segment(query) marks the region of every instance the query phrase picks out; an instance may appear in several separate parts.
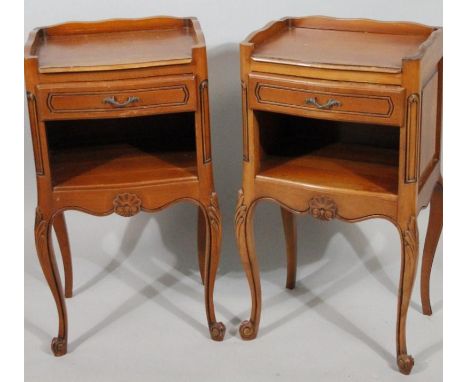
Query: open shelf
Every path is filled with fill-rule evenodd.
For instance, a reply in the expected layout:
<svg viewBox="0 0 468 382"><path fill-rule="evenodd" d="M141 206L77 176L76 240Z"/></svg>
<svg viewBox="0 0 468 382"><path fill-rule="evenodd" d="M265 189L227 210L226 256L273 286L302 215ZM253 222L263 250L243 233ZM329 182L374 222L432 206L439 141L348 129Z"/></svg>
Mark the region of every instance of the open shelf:
<svg viewBox="0 0 468 382"><path fill-rule="evenodd" d="M393 157L395 153L390 150L380 149L373 149L365 146L347 145L336 143L322 148L310 153L291 158L276 156L267 156L262 162L262 168L257 177L268 178L284 181L335 189L339 188L376 193L384 193L397 194L397 182L398 168L390 164L368 162L368 158L372 157L376 159L384 157ZM348 158L351 152L356 153L356 157L352 159ZM363 156L366 160L357 160Z"/></svg>
<svg viewBox="0 0 468 382"><path fill-rule="evenodd" d="M261 150L260 169L257 175L258 180L271 180L277 182L293 183L333 190L340 189L360 192L390 194L396 196L398 189L398 155L399 129L394 127L325 121L256 111L257 120L259 124Z"/></svg>
<svg viewBox="0 0 468 382"><path fill-rule="evenodd" d="M192 113L181 113L177 114L120 119L111 119L47 122L47 135L49 144L52 181L55 191L66 190L123 187L192 181L197 181L197 162L195 146L194 117Z"/></svg>
<svg viewBox="0 0 468 382"><path fill-rule="evenodd" d="M84 188L119 187L131 185L139 185L197 180L196 155L195 151L175 152L167 152L147 151L135 146L127 144L114 145L98 146L83 149L70 149L62 150L54 155L53 167L55 190Z"/></svg>

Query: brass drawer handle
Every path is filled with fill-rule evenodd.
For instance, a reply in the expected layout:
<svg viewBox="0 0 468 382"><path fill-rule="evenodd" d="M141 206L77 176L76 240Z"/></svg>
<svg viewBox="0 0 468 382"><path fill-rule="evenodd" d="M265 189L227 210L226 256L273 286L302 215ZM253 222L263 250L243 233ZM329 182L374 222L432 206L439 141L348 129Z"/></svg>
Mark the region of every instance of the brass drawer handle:
<svg viewBox="0 0 468 382"><path fill-rule="evenodd" d="M315 96L314 98L310 98L306 99L306 104L308 104L312 105L321 110L328 110L335 106L341 106L341 102L334 99L330 99L324 104L319 104L316 99Z"/></svg>
<svg viewBox="0 0 468 382"><path fill-rule="evenodd" d="M129 96L126 101L122 102L118 102L113 95L112 97L110 97L104 98L103 102L106 104L109 104L116 107L120 108L125 107L140 100L140 98L136 96Z"/></svg>

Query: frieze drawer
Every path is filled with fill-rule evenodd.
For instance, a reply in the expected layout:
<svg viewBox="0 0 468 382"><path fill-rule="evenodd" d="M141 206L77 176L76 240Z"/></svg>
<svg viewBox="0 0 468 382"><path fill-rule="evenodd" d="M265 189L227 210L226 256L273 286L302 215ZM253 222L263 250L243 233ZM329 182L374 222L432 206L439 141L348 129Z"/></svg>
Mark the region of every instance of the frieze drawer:
<svg viewBox="0 0 468 382"><path fill-rule="evenodd" d="M249 79L249 97L251 108L256 109L322 119L368 122L397 126L401 124L403 116L404 89L397 86L372 85L330 81L309 80L291 77L284 77L256 74L250 74Z"/></svg>
<svg viewBox="0 0 468 382"><path fill-rule="evenodd" d="M73 83L46 85L39 85L38 90L39 98L42 105L40 118L45 119L95 118L118 117L189 111L196 111L196 102L195 79L193 75L185 75L139 80L107 81L92 83Z"/></svg>

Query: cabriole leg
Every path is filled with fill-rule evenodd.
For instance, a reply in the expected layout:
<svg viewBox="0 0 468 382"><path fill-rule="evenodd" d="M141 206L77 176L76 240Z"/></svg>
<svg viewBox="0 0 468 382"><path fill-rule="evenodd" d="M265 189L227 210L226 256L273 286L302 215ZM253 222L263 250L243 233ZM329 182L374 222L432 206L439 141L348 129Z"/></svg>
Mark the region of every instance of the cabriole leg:
<svg viewBox="0 0 468 382"><path fill-rule="evenodd" d="M67 353L67 315L65 302L63 294L61 282L57 268L56 262L51 239L51 232L52 224L50 214L43 214L39 206L36 211L35 232L36 248L38 257L45 277L55 300L58 312L59 324L58 336L53 339L51 345L52 350L55 356L61 356Z"/></svg>
<svg viewBox="0 0 468 382"><path fill-rule="evenodd" d="M210 202L205 211L206 216L205 223L205 230L210 233L206 241L208 246L208 250L206 254L204 269L205 305L207 317L211 338L216 341L221 341L224 339L225 331L225 325L221 322L217 322L215 312L213 300L213 293L216 275L218 267L220 254L220 249L222 234L221 220L217 197L216 193L213 192L210 197Z"/></svg>
<svg viewBox="0 0 468 382"><path fill-rule="evenodd" d="M406 375L410 373L414 364L414 360L412 356L407 354L406 339L406 320L416 273L418 257L419 242L417 222L415 216L411 216L405 225L400 226L402 245L401 267L398 306L397 327L397 362L400 372Z"/></svg>
<svg viewBox="0 0 468 382"><path fill-rule="evenodd" d="M252 340L257 336L261 312L261 291L259 271L254 247L253 224L254 204L250 203L245 204L243 191L240 189L235 218L236 233L241 259L248 281L251 293L252 305L250 319L241 323L239 330L242 339L247 340Z"/></svg>
<svg viewBox="0 0 468 382"><path fill-rule="evenodd" d="M431 198L430 205L430 213L422 260L421 277L421 297L423 314L428 315L432 315L432 310L430 300L430 277L435 253L442 229L443 223L443 192L442 181L440 180L436 185Z"/></svg>

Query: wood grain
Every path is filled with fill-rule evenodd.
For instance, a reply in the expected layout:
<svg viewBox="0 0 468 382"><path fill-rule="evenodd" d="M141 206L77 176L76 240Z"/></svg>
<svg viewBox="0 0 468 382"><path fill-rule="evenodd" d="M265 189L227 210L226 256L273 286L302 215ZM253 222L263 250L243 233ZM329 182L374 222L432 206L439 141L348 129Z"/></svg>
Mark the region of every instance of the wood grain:
<svg viewBox="0 0 468 382"><path fill-rule="evenodd" d="M257 46L251 58L255 61L271 62L331 69L350 68L355 70L397 73L401 72L403 58L416 53L420 45L426 40L427 36L423 35L399 35L379 33L364 33L357 31L349 31L327 30L292 27L283 30Z"/></svg>
<svg viewBox="0 0 468 382"><path fill-rule="evenodd" d="M430 205L430 212L428 225L423 254L421 272L421 282L420 286L422 307L424 315L432 315L432 311L430 299L430 279L433 261L441 233L443 224L443 192L442 179L440 179L436 185L433 192Z"/></svg>
<svg viewBox="0 0 468 382"><path fill-rule="evenodd" d="M284 208L281 208L281 213L284 230L286 246L287 260L287 273L286 288L290 289L294 289L296 282L297 260L297 226L295 217L293 213Z"/></svg>
<svg viewBox="0 0 468 382"><path fill-rule="evenodd" d="M151 152L134 146L121 144L111 144L113 145L91 147L87 149L79 148L65 149L53 154L54 189L58 191L71 188L76 189L115 187L123 187L137 184L142 185L164 182L179 182L197 179L196 152Z"/></svg>
<svg viewBox="0 0 468 382"><path fill-rule="evenodd" d="M252 108L256 109L324 119L367 122L376 122L380 124L397 126L401 123L404 113L404 89L398 86L356 85L350 82L334 81L310 80L294 77L275 76L260 74L251 74L249 80L249 101ZM320 109L317 105L325 105L332 100L337 104L329 108ZM309 100L314 100L317 104L311 104Z"/></svg>
<svg viewBox="0 0 468 382"><path fill-rule="evenodd" d="M214 283L218 266L222 232L220 213L213 181L208 100L206 47L200 25L195 18L154 17L145 19L74 22L36 29L31 34L25 46L25 79L37 176L38 204L35 231L37 254L57 307L59 321L58 334L50 344L55 356L67 354L68 322L63 290L50 239L51 227L55 226L64 262L66 298L72 296L72 262L63 212L69 210L81 211L98 216L114 214L127 218L142 212L156 212L182 201L194 203L199 210L199 242L202 278L204 282L206 316L209 335L213 340L222 341L225 333L225 326L216 320L213 298Z"/></svg>
<svg viewBox="0 0 468 382"><path fill-rule="evenodd" d="M71 298L73 295L73 271L72 260L67 228L64 213L59 213L54 217L53 225L58 241L63 263L65 280L65 289L64 296L67 298Z"/></svg>
<svg viewBox="0 0 468 382"><path fill-rule="evenodd" d="M44 120L65 120L77 118L82 119L112 117L124 117L173 113L185 111L193 111L197 109L196 81L193 75L183 75L179 76L164 76L141 79L114 81L102 81L38 85L38 95L40 106L40 118ZM112 99L123 106L119 107L105 100ZM136 97L135 102L125 104L131 97Z"/></svg>
<svg viewBox="0 0 468 382"><path fill-rule="evenodd" d="M70 23L48 28L43 28L35 45L34 54L38 57L40 73L57 73L66 72L101 71L149 67L190 63L192 59L192 48L200 43L190 21L170 18L160 18L137 22L117 20L98 23Z"/></svg>
<svg viewBox="0 0 468 382"><path fill-rule="evenodd" d="M262 168L257 177L266 178L266 177L289 183L297 183L306 185L311 184L330 189L351 189L355 191L362 191L368 193L382 193L396 196L398 191L398 169L396 165L381 163L392 158L396 159L396 153L391 150L369 148L360 146L337 144L332 144L309 154L292 157L266 156L262 162ZM365 158L365 161L360 161L358 157Z"/></svg>
<svg viewBox="0 0 468 382"><path fill-rule="evenodd" d="M273 201L281 206L287 242L288 274L292 286L294 235L290 218L292 213L308 214L325 222L334 219L353 222L374 218L384 218L394 224L401 236L401 268L397 307L396 362L401 373L410 374L415 361L406 348L406 321L418 263L419 248L417 218L419 211L431 201L431 215L421 277L423 309L426 314L430 311L429 290L430 269L440 233L442 218L441 193L435 185L440 175L440 153L442 100L442 29L409 22L385 22L363 19L341 19L319 16L279 19L252 33L241 44L241 79L243 88L244 154L243 182L236 214L236 227L240 253L251 291L252 305L250 319L241 323L240 332L243 339L254 339L258 334L261 311L261 288L251 223L256 203L265 200Z"/></svg>

